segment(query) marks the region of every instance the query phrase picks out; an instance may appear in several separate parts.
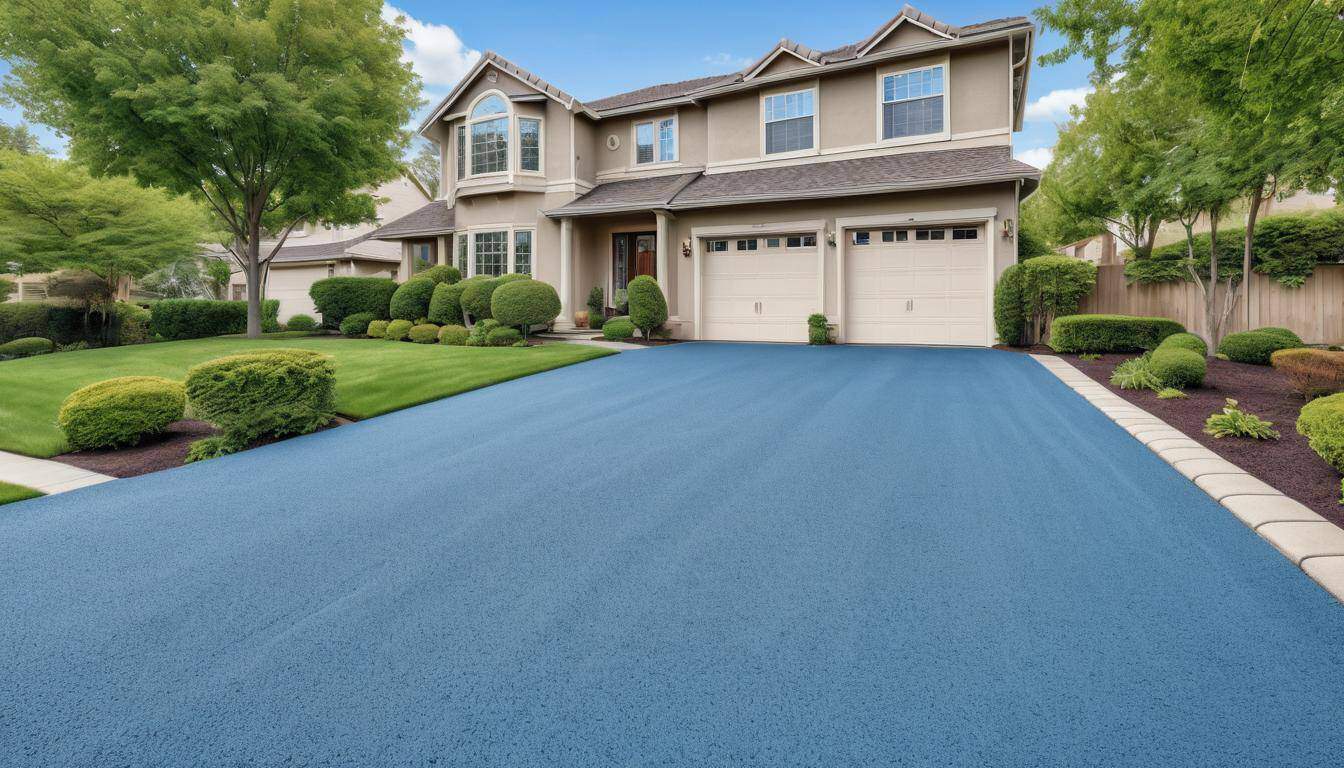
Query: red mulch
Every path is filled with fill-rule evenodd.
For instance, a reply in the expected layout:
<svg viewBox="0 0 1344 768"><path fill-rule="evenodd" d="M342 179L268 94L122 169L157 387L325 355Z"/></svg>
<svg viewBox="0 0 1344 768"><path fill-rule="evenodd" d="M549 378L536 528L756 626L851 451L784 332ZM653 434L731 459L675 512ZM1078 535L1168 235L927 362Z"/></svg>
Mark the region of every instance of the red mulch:
<svg viewBox="0 0 1344 768"><path fill-rule="evenodd" d="M1149 390L1122 390L1109 384L1109 376L1116 364L1134 355L1108 354L1094 361L1082 360L1076 355L1068 354L1061 357L1120 396L1170 424L1211 450L1338 525L1344 528L1344 507L1340 503L1340 475L1309 448L1306 438L1297 433L1295 426L1298 414L1305 401L1290 388L1285 377L1273 368L1211 359L1203 388L1187 390L1188 399L1160 400ZM1243 409L1272 422L1281 436L1278 440L1260 441L1244 438L1215 438L1202 432L1208 416L1221 410L1229 397L1237 400Z"/></svg>

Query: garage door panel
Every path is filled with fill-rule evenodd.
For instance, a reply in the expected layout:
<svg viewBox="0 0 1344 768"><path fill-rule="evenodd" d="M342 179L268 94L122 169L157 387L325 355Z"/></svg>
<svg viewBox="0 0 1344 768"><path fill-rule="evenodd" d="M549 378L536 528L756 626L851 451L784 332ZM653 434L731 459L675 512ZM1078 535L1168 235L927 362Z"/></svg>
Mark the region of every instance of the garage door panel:
<svg viewBox="0 0 1344 768"><path fill-rule="evenodd" d="M701 288L701 339L770 342L805 342L807 338L806 317L818 310L819 281L817 252L815 248L795 249L765 247L765 238L757 238L758 249L754 251L704 252Z"/></svg>

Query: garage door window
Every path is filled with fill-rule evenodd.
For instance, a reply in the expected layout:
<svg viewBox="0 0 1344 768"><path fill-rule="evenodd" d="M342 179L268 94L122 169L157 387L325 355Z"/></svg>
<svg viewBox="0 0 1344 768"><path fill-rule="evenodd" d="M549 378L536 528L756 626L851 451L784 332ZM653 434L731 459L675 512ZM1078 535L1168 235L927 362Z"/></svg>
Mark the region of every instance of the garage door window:
<svg viewBox="0 0 1344 768"><path fill-rule="evenodd" d="M796 236L788 236L786 239L786 247L791 248L801 248L805 247L810 248L816 246L816 240L815 235L798 235Z"/></svg>
<svg viewBox="0 0 1344 768"><path fill-rule="evenodd" d="M758 249L758 243L756 239L744 239L742 240L738 240L736 244L736 249L739 251L754 251Z"/></svg>
<svg viewBox="0 0 1344 768"><path fill-rule="evenodd" d="M852 236L853 245L868 245L870 242L870 232L866 231L855 231Z"/></svg>
<svg viewBox="0 0 1344 768"><path fill-rule="evenodd" d="M728 244L726 240L708 241L708 250L711 252L726 252L728 249Z"/></svg>
<svg viewBox="0 0 1344 768"><path fill-rule="evenodd" d="M931 240L938 241L945 239L945 230L941 229L919 229L915 231L917 241L927 241Z"/></svg>
<svg viewBox="0 0 1344 768"><path fill-rule="evenodd" d="M974 240L978 238L978 229L974 228L954 228L952 231L952 240Z"/></svg>

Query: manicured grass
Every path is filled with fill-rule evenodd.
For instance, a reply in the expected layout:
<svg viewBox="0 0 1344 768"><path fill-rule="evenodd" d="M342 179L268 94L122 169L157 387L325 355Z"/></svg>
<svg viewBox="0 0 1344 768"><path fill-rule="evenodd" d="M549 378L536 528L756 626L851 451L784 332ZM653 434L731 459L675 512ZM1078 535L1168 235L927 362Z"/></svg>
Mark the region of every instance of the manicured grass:
<svg viewBox="0 0 1344 768"><path fill-rule="evenodd" d="M281 347L312 349L333 356L337 373L337 409L342 415L365 418L547 370L612 354L608 349L560 344L528 348L468 348L334 337L253 340L219 337L203 339L52 354L0 363L0 449L44 458L66 452L67 444L55 421L60 405L69 394L82 386L116 376L151 375L182 379L190 366L221 356L258 349Z"/></svg>
<svg viewBox="0 0 1344 768"><path fill-rule="evenodd" d="M0 481L0 505L3 505L15 502L42 496L45 494L27 487Z"/></svg>

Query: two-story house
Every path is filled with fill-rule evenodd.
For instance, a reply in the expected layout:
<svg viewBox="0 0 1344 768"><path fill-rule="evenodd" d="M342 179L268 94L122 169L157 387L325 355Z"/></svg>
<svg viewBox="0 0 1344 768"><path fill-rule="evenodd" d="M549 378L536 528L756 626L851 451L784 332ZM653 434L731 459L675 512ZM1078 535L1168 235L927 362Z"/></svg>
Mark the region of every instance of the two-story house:
<svg viewBox="0 0 1344 768"><path fill-rule="evenodd" d="M375 231L372 237L403 242L403 276L417 263L456 263L466 275L527 272L558 287L564 309L556 324L567 327L594 285L603 288L608 305L635 275L654 275L668 298L671 330L679 338L758 341L805 341L807 315L823 311L847 343L992 344L991 289L998 274L1015 260L1018 205L1038 184L1039 171L1012 158L1011 135L1021 127L1034 30L1027 18L1003 19L956 27L907 6L862 41L824 52L785 39L742 72L658 85L585 103L494 53L488 53L425 120L419 132L440 146L443 174L440 199Z"/></svg>

